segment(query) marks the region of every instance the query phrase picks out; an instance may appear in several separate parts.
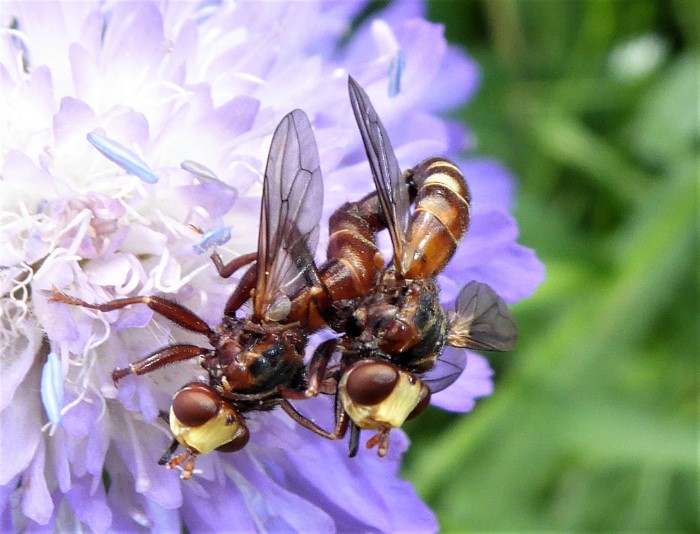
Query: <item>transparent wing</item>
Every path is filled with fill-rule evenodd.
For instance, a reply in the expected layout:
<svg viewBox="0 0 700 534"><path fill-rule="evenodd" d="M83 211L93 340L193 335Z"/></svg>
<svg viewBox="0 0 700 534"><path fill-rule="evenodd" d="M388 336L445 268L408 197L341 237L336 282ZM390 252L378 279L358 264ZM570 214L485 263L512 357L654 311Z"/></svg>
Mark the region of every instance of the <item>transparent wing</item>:
<svg viewBox="0 0 700 534"><path fill-rule="evenodd" d="M253 305L253 317L258 319L281 320L289 313L289 295L294 287L304 284L313 285L319 282L313 256L318 239L323 197L322 179L318 151L309 119L303 111L297 109L285 116L278 125L273 135L264 178L258 247L257 279Z"/></svg>
<svg viewBox="0 0 700 534"><path fill-rule="evenodd" d="M432 369L420 377L423 382L429 387L432 393L436 393L445 389L457 380L466 367L467 358L465 349L446 346Z"/></svg>
<svg viewBox="0 0 700 534"><path fill-rule="evenodd" d="M490 286L473 280L461 290L456 300L455 311L451 315L451 322L448 334L448 344L457 347L491 351L505 351L510 350L514 347L517 336L517 328L511 313L505 303Z"/></svg>
<svg viewBox="0 0 700 534"><path fill-rule="evenodd" d="M386 131L367 94L353 78L349 76L348 85L351 104L364 144L382 209L386 219L394 250L394 262L399 273L405 273L407 243L410 241L409 214L409 198L406 184Z"/></svg>

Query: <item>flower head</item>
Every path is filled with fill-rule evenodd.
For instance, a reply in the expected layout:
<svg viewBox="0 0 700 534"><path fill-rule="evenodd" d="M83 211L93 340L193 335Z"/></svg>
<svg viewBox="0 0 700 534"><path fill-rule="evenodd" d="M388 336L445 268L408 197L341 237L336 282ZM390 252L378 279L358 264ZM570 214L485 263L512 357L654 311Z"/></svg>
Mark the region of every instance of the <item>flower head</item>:
<svg viewBox="0 0 700 534"><path fill-rule="evenodd" d="M325 178L325 218L342 202L358 198L371 190L371 181L344 87L349 72L367 88L390 133L401 167L409 167L428 156L465 149L466 132L434 115L468 98L479 79L473 62L445 44L441 27L424 21L420 2L400 3L363 25L341 46L364 2L227 2L85 2L3 3L0 40L1 145L0 212L0 523L2 530L46 527L66 532L84 524L94 531L179 530L183 523L190 532L218 530L436 530L435 517L396 472L408 440L396 430L388 457L379 459L370 451L347 459L347 443L323 440L276 411L250 414L251 442L237 454L207 454L198 461L199 475L186 482L156 463L171 439L159 416L179 387L203 373L194 363L180 363L143 377L128 377L115 388L110 373L155 349L190 336L141 305L104 313L48 302L53 286L86 301L100 303L125 296L163 294L179 301L216 326L234 282L221 279L203 252L216 245L230 257L255 251L262 176L271 134L280 118L294 108L304 109L313 123ZM542 278L541 266L531 252L516 243L517 227L507 212L511 194L508 174L494 162L470 160L462 165L475 197L471 232L440 279L445 301L453 300L459 288L473 278L487 282L510 302L529 294ZM455 410L470 410L474 398L491 392L491 371L483 357L473 354L460 380L436 398L436 403ZM331 398L305 400L304 410L327 429L333 426Z"/></svg>

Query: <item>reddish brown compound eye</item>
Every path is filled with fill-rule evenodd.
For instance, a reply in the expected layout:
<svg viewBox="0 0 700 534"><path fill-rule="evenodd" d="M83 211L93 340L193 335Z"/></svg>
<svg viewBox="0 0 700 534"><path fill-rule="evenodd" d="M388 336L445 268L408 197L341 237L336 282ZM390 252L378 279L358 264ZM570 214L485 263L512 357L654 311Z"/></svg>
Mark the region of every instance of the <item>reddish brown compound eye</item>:
<svg viewBox="0 0 700 534"><path fill-rule="evenodd" d="M416 406L408 416L406 420L411 420L417 417L429 406L431 397L431 393L429 388L424 385L424 389L425 393L424 395Z"/></svg>
<svg viewBox="0 0 700 534"><path fill-rule="evenodd" d="M389 363L369 361L370 362L360 362L351 368L346 383L346 390L351 400L355 403L368 406L375 405L381 402L385 399L392 393L399 378L399 374L396 368Z"/></svg>
<svg viewBox="0 0 700 534"><path fill-rule="evenodd" d="M240 450L244 448L248 442L250 437L248 429L244 426L241 426L239 434L231 441L221 446L216 448L215 450L221 452L235 452Z"/></svg>
<svg viewBox="0 0 700 534"><path fill-rule="evenodd" d="M217 415L221 401L220 398L213 388L204 384L198 383L192 383L185 386L176 393L173 398L172 409L175 416L182 425L189 427L198 427L205 423Z"/></svg>

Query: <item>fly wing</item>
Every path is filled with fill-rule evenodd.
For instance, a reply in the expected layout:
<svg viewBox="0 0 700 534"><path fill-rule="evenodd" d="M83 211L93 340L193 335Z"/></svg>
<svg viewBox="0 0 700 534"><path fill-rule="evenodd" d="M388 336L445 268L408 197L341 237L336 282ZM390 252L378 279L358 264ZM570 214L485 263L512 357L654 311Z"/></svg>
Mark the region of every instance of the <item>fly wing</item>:
<svg viewBox="0 0 700 534"><path fill-rule="evenodd" d="M495 351L508 351L514 347L517 336L517 328L512 315L504 301L500 298L490 286L473 280L461 290L456 300L455 311L451 313L451 320L447 343L453 346L480 350Z"/></svg>
<svg viewBox="0 0 700 534"><path fill-rule="evenodd" d="M407 244L410 240L409 215L409 198L406 184L386 131L367 94L353 78L349 76L348 83L350 100L366 151L379 199L387 224L394 250L394 263L399 274L406 272L406 256Z"/></svg>
<svg viewBox="0 0 700 534"><path fill-rule="evenodd" d="M436 393L445 389L457 380L465 368L467 363L466 352L464 349L446 346L441 355L436 361L435 366L429 371L420 377L423 382L429 387L432 393Z"/></svg>
<svg viewBox="0 0 700 534"><path fill-rule="evenodd" d="M323 197L322 178L318 151L309 119L303 111L296 109L282 119L273 135L264 178L258 247L257 278L253 304L253 315L254 319L283 320L289 312L289 293L300 284L314 285L319 283L313 255L318 239Z"/></svg>

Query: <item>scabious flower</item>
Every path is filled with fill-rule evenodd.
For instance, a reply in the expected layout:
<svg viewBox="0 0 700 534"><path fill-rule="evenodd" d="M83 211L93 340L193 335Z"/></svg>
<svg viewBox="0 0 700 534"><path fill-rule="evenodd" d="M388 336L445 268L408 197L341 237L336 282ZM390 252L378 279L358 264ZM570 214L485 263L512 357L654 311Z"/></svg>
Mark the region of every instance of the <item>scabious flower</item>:
<svg viewBox="0 0 700 534"><path fill-rule="evenodd" d="M205 253L208 245L224 243L230 226L231 240L220 249L225 258L255 251L262 174L272 131L281 117L294 108L304 108L314 124L324 173L326 218L342 201L355 200L371 190L371 180L345 90L348 72L367 89L387 128L403 168L434 154L453 155L467 147L464 129L435 115L464 101L478 85L476 65L445 43L440 26L425 21L421 2L399 2L348 33L364 2L4 2L0 14L0 140L0 373L0 530L116 531L258 531L435 531L435 516L396 473L408 440L399 430L392 433L389 455L381 460L372 450L347 459L347 443L320 439L276 411L250 415L251 443L239 453L204 455L198 461L199 474L187 482L155 463L171 439L158 414L169 407L173 392L203 372L193 363L182 363L113 384L110 371L188 335L141 305L106 313L47 302L53 286L85 300L99 303L129 295L163 294L186 305L215 326L234 282L220 279ZM529 294L542 278L542 268L532 252L517 244L517 227L507 211L512 193L509 174L493 161L468 160L461 162L474 196L471 232L440 279L445 301L452 300L461 286L474 278L488 283L510 303ZM491 371L483 357L470 353L466 371L454 385L434 397L437 405L465 411L491 390ZM333 427L331 399L318 397L299 407L327 428Z"/></svg>

